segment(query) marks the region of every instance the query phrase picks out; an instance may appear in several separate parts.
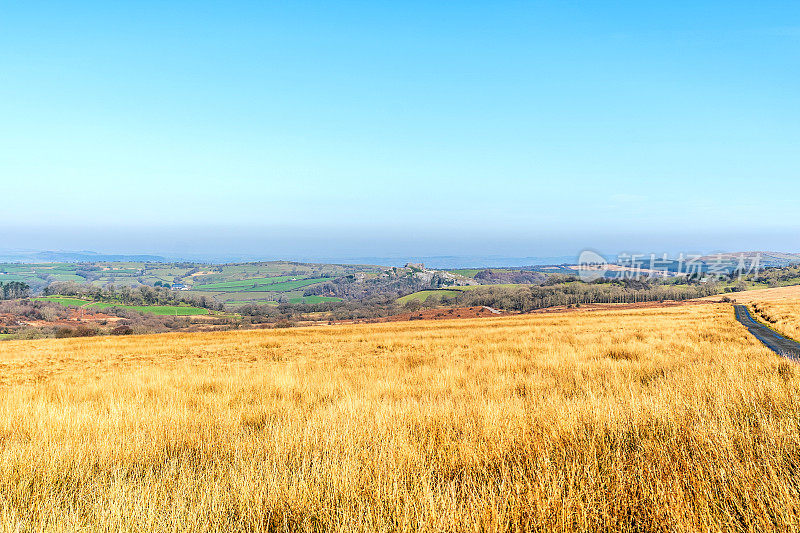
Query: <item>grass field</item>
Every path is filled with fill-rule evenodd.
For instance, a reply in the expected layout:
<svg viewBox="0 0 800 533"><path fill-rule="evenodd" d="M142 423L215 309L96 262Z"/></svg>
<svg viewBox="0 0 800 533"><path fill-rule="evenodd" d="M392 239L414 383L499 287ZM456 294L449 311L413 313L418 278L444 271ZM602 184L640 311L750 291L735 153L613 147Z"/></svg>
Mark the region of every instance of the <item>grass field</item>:
<svg viewBox="0 0 800 533"><path fill-rule="evenodd" d="M65 306L80 307L85 305L91 303L91 301L82 299L63 296L47 296L43 297L35 297L30 299L34 300L47 301L47 302L58 303Z"/></svg>
<svg viewBox="0 0 800 533"><path fill-rule="evenodd" d="M37 297L32 299L47 301L61 304L65 306L79 307L84 306L88 308L101 309L118 308L159 315L171 315L184 316L201 315L210 314L208 309L190 306L157 306L159 305L145 306L125 305L120 303L100 302L90 303L92 301L62 296L48 296L46 297Z"/></svg>
<svg viewBox="0 0 800 533"><path fill-rule="evenodd" d="M298 304L298 303L313 304L331 302L339 302L343 300L341 298L333 297L319 296L314 295L310 296L305 296L293 298L289 298L289 303Z"/></svg>
<svg viewBox="0 0 800 533"><path fill-rule="evenodd" d="M425 301L430 297L436 299L440 299L444 296L453 297L464 291L481 290L505 288L531 287L531 284L494 284L490 285L476 285L456 286L445 289L423 290L398 298L397 301L402 304L412 300L417 300L421 302Z"/></svg>
<svg viewBox="0 0 800 533"><path fill-rule="evenodd" d="M57 281L62 281L60 282L69 281L80 283L85 283L86 279L80 276L74 274L64 273L54 273L49 276L48 280L52 282Z"/></svg>
<svg viewBox="0 0 800 533"><path fill-rule="evenodd" d="M745 291L721 294L702 298L702 300L714 300L718 301L721 297L725 296L736 301L736 303L747 304L758 302L798 301L800 301L800 285L749 290Z"/></svg>
<svg viewBox="0 0 800 533"><path fill-rule="evenodd" d="M497 318L251 331L3 342L0 348L2 398L0 404L0 520L5 530L286 531L430 531L565 530L616 531L791 530L800 526L800 492L797 481L800 447L800 370L763 348L734 320L731 306L710 304L659 309L621 310Z"/></svg>
<svg viewBox="0 0 800 533"><path fill-rule="evenodd" d="M96 302L86 307L98 309L107 309L113 307L158 315L186 316L199 315L204 315L209 314L209 309L189 306L160 306L156 305L150 306L141 306L127 305L103 302Z"/></svg>
<svg viewBox="0 0 800 533"><path fill-rule="evenodd" d="M474 278L476 274L482 270L483 269L451 269L450 272L461 275L467 277Z"/></svg>
<svg viewBox="0 0 800 533"><path fill-rule="evenodd" d="M197 285L193 287L196 290L217 291L229 291L244 290L258 286L269 285L290 280L293 276L275 276L266 278L254 278L242 280L237 280L212 283Z"/></svg>
<svg viewBox="0 0 800 533"><path fill-rule="evenodd" d="M6 283L15 281L22 282L28 282L32 275L27 275L12 273L6 274L0 273L0 282Z"/></svg>
<svg viewBox="0 0 800 533"><path fill-rule="evenodd" d="M789 301L779 301L757 302L753 304L754 315L761 321L780 333L785 336L795 340L800 341L800 300L791 302Z"/></svg>
<svg viewBox="0 0 800 533"><path fill-rule="evenodd" d="M439 300L444 296L450 297L457 296L459 292L458 290L424 290L403 296L397 299L397 302L401 304L414 300L422 302L432 298Z"/></svg>
<svg viewBox="0 0 800 533"><path fill-rule="evenodd" d="M290 276L282 276L271 278L256 278L252 279L195 286L193 290L201 291L222 292L282 292L294 290L325 281L330 281L330 278L321 278L299 279L292 281Z"/></svg>

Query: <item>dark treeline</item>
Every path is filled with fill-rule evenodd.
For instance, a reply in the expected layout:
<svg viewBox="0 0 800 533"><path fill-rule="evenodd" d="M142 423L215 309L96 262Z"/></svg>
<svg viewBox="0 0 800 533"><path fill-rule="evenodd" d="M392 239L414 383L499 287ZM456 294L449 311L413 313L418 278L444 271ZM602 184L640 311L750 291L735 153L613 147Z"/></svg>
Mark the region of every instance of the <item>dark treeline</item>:
<svg viewBox="0 0 800 533"><path fill-rule="evenodd" d="M706 284L682 285L678 284L663 284L643 282L628 283L624 280L619 282L579 283L551 286L505 287L483 287L469 291L464 291L451 298L444 298L442 303L459 306L473 306L482 305L505 310L523 312L555 306L571 306L596 303L636 303L641 302L674 300L678 301L717 294L718 290L715 286Z"/></svg>
<svg viewBox="0 0 800 533"><path fill-rule="evenodd" d="M377 295L355 301L311 304L247 305L236 308L237 312L247 317L254 323L310 319L335 321L344 320L378 318L441 305L456 307L487 306L508 311L523 312L554 306L576 306L595 303L631 303L673 300L678 301L712 295L719 292L718 287L712 284L666 282L658 280L614 280L604 279L591 283L572 282L555 285L535 285L516 287L497 287L489 285L462 291L453 297L431 298L424 302L412 300L403 305L399 305L393 295Z"/></svg>
<svg viewBox="0 0 800 533"><path fill-rule="evenodd" d="M222 305L205 296L198 296L186 295L161 287L140 286L135 288L125 286L119 287L108 285L101 287L90 284L84 284L72 282L55 282L47 286L43 291L43 295L60 295L82 297L96 301L116 303L121 303L125 305L177 305L184 303L199 307L211 309L221 309Z"/></svg>
<svg viewBox="0 0 800 533"><path fill-rule="evenodd" d="M294 304L282 303L278 305L266 305L248 304L236 308L235 312L244 316L252 323L291 322L303 320L323 320L334 321L377 318L402 313L404 309L397 303L394 295L376 295L361 300L340 302L327 302L315 304Z"/></svg>
<svg viewBox="0 0 800 533"><path fill-rule="evenodd" d="M549 278L553 278L555 276L545 274L540 272L520 270L496 270L488 269L478 272L473 278L483 284L543 284L547 282Z"/></svg>
<svg viewBox="0 0 800 533"><path fill-rule="evenodd" d="M5 300L12 299L25 298L29 296L30 292L30 288L26 283L17 281L12 281L10 282L0 282L0 298Z"/></svg>
<svg viewBox="0 0 800 533"><path fill-rule="evenodd" d="M800 265L795 265L784 267L768 267L749 277L750 280L759 283L765 283L772 287L774 287L800 280Z"/></svg>

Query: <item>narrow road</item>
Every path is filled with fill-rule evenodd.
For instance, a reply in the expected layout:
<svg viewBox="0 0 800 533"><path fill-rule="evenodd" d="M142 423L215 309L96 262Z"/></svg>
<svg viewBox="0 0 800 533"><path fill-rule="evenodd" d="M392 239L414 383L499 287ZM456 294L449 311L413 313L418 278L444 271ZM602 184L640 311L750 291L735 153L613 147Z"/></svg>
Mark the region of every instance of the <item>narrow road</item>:
<svg viewBox="0 0 800 533"><path fill-rule="evenodd" d="M782 336L765 325L755 320L751 315L748 309L745 305L735 305L735 314L738 321L747 327L748 331L769 348L776 353L783 356L795 359L800 359L800 343Z"/></svg>

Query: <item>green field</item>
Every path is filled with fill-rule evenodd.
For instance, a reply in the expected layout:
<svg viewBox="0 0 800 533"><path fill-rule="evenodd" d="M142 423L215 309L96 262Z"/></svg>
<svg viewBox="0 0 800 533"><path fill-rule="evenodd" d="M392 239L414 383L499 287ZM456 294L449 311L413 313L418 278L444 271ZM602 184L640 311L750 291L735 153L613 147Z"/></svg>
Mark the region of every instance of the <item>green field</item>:
<svg viewBox="0 0 800 533"><path fill-rule="evenodd" d="M272 285L292 280L293 276L273 276L275 277L257 278L220 282L197 285L193 286L193 290L204 291L239 291L256 288L256 287Z"/></svg>
<svg viewBox="0 0 800 533"><path fill-rule="evenodd" d="M423 290L398 298L396 302L403 304L411 300L417 300L424 303L431 296L436 299L440 299L444 296L451 297L458 295L460 292L494 288L506 288L529 287L532 285L522 284L494 284L490 285L474 285L450 287L446 289L433 289Z"/></svg>
<svg viewBox="0 0 800 533"><path fill-rule="evenodd" d="M87 280L81 276L73 274L65 273L54 273L52 274L48 274L48 281L70 281L78 283L83 283Z"/></svg>
<svg viewBox="0 0 800 533"><path fill-rule="evenodd" d="M11 282L15 281L22 282L30 282L32 275L12 274L0 274L0 282Z"/></svg>
<svg viewBox="0 0 800 533"><path fill-rule="evenodd" d="M482 271L484 269L454 269L449 272L470 278L474 278L477 273Z"/></svg>
<svg viewBox="0 0 800 533"><path fill-rule="evenodd" d="M296 304L302 303L309 304L313 304L329 302L339 302L343 300L341 298L321 296L305 296L303 297L297 297L289 299L289 303Z"/></svg>
<svg viewBox="0 0 800 533"><path fill-rule="evenodd" d="M97 302L93 303L89 300L60 296L49 296L33 298L35 300L52 302L71 307L79 307L84 306L99 309L117 308L130 310L158 315L183 316L202 315L209 314L209 309L182 305L176 306L138 306L104 302Z"/></svg>
<svg viewBox="0 0 800 533"><path fill-rule="evenodd" d="M458 289L425 290L424 290L403 296L397 299L397 302L401 304L414 300L421 302L423 302L431 298L438 300L445 296L450 297L457 296L463 286Z"/></svg>
<svg viewBox="0 0 800 533"><path fill-rule="evenodd" d="M90 301L82 299L68 297L56 296L48 296L46 297L40 297L32 298L32 300L46 301L60 304L66 306L79 307L90 303Z"/></svg>
<svg viewBox="0 0 800 533"><path fill-rule="evenodd" d="M117 277L137 275L139 273L139 269L110 269L108 270L101 270L96 272L103 277Z"/></svg>
<svg viewBox="0 0 800 533"><path fill-rule="evenodd" d="M136 306L119 304L102 302L98 302L87 306L93 308L100 309L117 308L158 315L181 316L204 315L209 314L209 309L187 306Z"/></svg>
<svg viewBox="0 0 800 533"><path fill-rule="evenodd" d="M249 280L241 280L237 281L195 286L192 290L199 291L222 292L284 292L294 290L325 281L329 281L330 278L322 278L300 279L292 281L290 276L282 276L271 278L256 278Z"/></svg>

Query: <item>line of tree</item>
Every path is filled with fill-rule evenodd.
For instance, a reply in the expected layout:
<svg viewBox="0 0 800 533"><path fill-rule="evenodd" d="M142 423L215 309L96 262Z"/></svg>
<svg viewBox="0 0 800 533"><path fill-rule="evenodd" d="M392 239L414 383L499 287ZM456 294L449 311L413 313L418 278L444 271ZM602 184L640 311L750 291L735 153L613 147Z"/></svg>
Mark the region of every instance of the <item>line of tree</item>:
<svg viewBox="0 0 800 533"><path fill-rule="evenodd" d="M185 295L164 287L139 286L134 288L126 286L118 287L112 285L100 286L70 282L53 282L43 290L43 295L62 295L79 297L101 302L118 303L126 305L144 306L151 305L174 305L185 304L210 309L220 309L224 307L211 298L204 296Z"/></svg>
<svg viewBox="0 0 800 533"><path fill-rule="evenodd" d="M718 294L718 288L713 285L703 284L690 285L645 283L640 286L634 286L621 283L579 283L556 286L494 287L488 286L469 291L462 291L453 297L444 299L443 303L458 306L472 306L483 305L505 310L524 312L549 307L578 305L598 303L631 303L672 300L679 301Z"/></svg>
<svg viewBox="0 0 800 533"><path fill-rule="evenodd" d="M441 305L454 307L487 306L509 311L523 312L555 306L577 306L596 303L631 303L672 300L677 301L718 294L720 288L713 284L687 283L678 281L614 279L602 279L592 283L567 283L556 285L533 285L514 287L501 287L489 285L460 291L454 295L428 299L424 303L414 299L402 305L398 304L394 292L369 296L358 300L314 304L246 305L237 308L236 312L244 316L253 323L285 321L294 322L303 320L305 316L313 314L315 319L337 320L369 319L416 311L423 307L435 307Z"/></svg>
<svg viewBox="0 0 800 533"><path fill-rule="evenodd" d="M5 300L12 299L27 298L30 294L30 289L29 285L23 282L15 281L9 282L0 282L0 293Z"/></svg>

